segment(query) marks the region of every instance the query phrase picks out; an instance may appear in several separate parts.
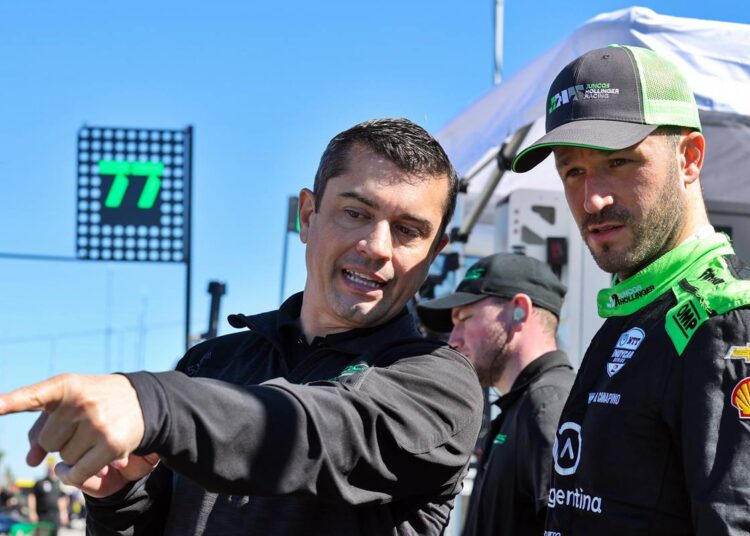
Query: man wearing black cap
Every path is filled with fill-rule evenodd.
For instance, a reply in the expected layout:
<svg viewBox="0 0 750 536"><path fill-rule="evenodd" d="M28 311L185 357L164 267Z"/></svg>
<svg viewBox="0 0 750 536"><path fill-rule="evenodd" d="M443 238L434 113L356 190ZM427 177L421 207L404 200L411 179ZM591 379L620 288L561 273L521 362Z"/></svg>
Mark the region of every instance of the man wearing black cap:
<svg viewBox="0 0 750 536"><path fill-rule="evenodd" d="M452 329L449 343L469 358L476 370L483 387L495 387L503 394L495 403L502 412L493 421L485 437L463 536L539 534L543 531L550 479L552 447L560 413L570 390L575 374L565 354L557 349L556 334L559 316L566 288L544 263L530 257L501 253L481 259L470 268L455 293L419 305L418 310L423 323L433 331L446 332Z"/></svg>
<svg viewBox="0 0 750 536"><path fill-rule="evenodd" d="M585 53L562 70L549 90L545 136L520 153L512 164L515 171L528 171L553 151L571 211L598 266L614 275L613 286L598 293L598 312L606 321L589 346L561 418L553 451L555 472L548 498L547 535L630 534L672 535L679 534L723 535L750 533L750 364L750 268L736 257L729 239L710 227L699 180L706 147L696 105L687 82L674 65L648 49L614 46Z"/></svg>

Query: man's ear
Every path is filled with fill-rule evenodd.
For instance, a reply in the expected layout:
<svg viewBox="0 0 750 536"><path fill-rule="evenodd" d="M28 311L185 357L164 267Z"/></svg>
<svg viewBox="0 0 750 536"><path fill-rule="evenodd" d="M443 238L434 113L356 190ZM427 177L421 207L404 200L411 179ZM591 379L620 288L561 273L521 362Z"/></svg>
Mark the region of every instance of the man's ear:
<svg viewBox="0 0 750 536"><path fill-rule="evenodd" d="M703 165L705 152L705 139L701 133L696 131L692 131L681 137L678 147L679 161L685 187L686 186L693 183L698 180Z"/></svg>
<svg viewBox="0 0 750 536"><path fill-rule="evenodd" d="M307 244L311 222L311 220L315 213L315 197L313 192L306 188L303 188L299 194L299 204L300 238L303 244Z"/></svg>
<svg viewBox="0 0 750 536"><path fill-rule="evenodd" d="M512 319L510 324L518 331L524 323L530 318L532 310L532 301L530 297L522 292L514 296L510 301Z"/></svg>

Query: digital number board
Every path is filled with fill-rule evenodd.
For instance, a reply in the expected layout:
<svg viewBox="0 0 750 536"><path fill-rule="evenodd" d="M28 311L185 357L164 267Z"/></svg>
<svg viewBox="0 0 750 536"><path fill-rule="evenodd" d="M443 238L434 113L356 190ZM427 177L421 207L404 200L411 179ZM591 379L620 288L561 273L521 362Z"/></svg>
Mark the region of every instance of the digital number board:
<svg viewBox="0 0 750 536"><path fill-rule="evenodd" d="M187 262L189 257L190 173L191 130L174 130L84 126L78 133L77 180L77 258L86 260L148 262Z"/></svg>

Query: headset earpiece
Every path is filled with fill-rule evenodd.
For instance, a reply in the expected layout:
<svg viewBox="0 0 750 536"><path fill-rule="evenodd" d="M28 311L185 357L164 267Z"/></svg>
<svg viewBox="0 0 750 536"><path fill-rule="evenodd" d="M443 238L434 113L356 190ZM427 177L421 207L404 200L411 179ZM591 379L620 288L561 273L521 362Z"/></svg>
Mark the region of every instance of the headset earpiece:
<svg viewBox="0 0 750 536"><path fill-rule="evenodd" d="M523 322L525 319L525 313L522 309L517 307L513 310L512 319L513 323L516 324Z"/></svg>

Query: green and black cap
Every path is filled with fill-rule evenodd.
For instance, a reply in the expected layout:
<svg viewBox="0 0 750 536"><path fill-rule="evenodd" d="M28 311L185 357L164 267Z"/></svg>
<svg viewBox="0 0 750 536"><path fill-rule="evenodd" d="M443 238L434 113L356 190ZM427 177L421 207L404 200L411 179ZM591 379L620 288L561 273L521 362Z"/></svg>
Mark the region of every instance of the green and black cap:
<svg viewBox="0 0 750 536"><path fill-rule="evenodd" d="M529 171L546 158L555 146L575 146L610 151L623 149L639 143L660 126L675 126L701 130L698 111L693 94L684 76L672 63L649 49L638 47L612 45L585 53L566 66L553 81L548 94L546 109L546 134L516 156L512 164L512 170L519 173Z"/></svg>
<svg viewBox="0 0 750 536"><path fill-rule="evenodd" d="M439 332L448 332L452 330L451 308L472 304L489 296L511 299L516 295L522 293L528 295L533 306L543 308L559 316L567 288L546 264L532 257L507 253L498 253L481 259L470 267L455 292L446 296L418 304L417 309L420 319L428 329Z"/></svg>

